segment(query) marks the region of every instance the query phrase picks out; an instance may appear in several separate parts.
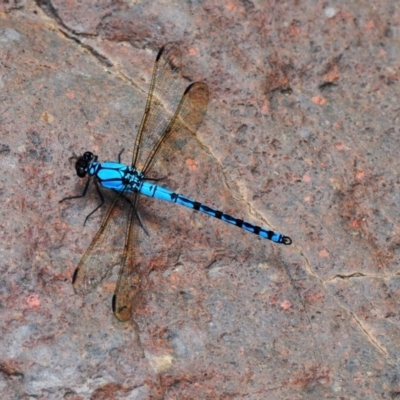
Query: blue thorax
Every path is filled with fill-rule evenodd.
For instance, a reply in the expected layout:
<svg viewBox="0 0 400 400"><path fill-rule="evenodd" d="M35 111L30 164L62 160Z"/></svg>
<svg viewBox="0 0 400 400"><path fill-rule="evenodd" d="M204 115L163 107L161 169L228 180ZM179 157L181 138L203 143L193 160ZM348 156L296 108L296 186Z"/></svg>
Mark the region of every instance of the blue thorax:
<svg viewBox="0 0 400 400"><path fill-rule="evenodd" d="M95 162L90 163L87 168L87 171L90 176L96 176L99 182L104 188L113 190L117 192L121 192L130 193L139 191L144 176L142 173L133 168L117 162L110 162L101 163Z"/></svg>

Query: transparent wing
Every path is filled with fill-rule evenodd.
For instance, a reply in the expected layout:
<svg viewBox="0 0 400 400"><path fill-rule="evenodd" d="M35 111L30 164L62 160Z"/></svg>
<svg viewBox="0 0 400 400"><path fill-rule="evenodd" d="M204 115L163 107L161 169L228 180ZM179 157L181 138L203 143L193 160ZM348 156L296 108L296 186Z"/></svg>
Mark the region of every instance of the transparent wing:
<svg viewBox="0 0 400 400"><path fill-rule="evenodd" d="M135 142L132 161L132 166L141 170L143 163L147 158L154 145L164 133L174 113L179 101L180 95L181 59L181 50L177 43L172 42L166 44L160 49L155 62L145 110Z"/></svg>
<svg viewBox="0 0 400 400"><path fill-rule="evenodd" d="M178 107L168 126L166 128L163 135L160 136L150 152L146 161L141 170L145 175L157 159L167 158L176 151L184 147L189 140L195 136L197 130L201 124L204 118L208 104L209 98L209 93L207 85L203 82L194 82L185 90Z"/></svg>
<svg viewBox="0 0 400 400"><path fill-rule="evenodd" d="M137 209L138 198L136 195L133 207L129 207L129 216L123 256L112 304L115 317L123 322L128 321L131 317L131 311L134 299L140 288L140 278L135 263L135 257L139 242L139 232L140 226L137 214L135 210Z"/></svg>
<svg viewBox="0 0 400 400"><path fill-rule="evenodd" d="M73 280L73 286L76 293L81 294L89 293L93 289L110 274L113 267L121 263L122 247L126 224L126 199L123 198L123 194L116 196L105 217L99 229L85 253L82 257L74 273Z"/></svg>

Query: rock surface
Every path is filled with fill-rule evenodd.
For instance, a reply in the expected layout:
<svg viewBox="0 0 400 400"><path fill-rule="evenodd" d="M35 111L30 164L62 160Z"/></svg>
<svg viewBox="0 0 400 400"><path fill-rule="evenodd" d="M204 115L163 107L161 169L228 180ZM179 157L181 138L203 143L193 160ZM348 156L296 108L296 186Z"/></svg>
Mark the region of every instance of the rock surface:
<svg viewBox="0 0 400 400"><path fill-rule="evenodd" d="M2 399L389 399L399 397L399 272L400 234L399 127L400 5L395 2L370 3L274 2L136 2L24 1L0 3L0 199L1 203L0 238L1 305L0 390ZM293 238L293 246L280 246L192 211L149 199L142 200L143 219L150 234L143 242L140 252L141 295L135 302L132 323L118 323L111 312L111 300L118 268L89 296L75 295L71 283L73 272L100 225L106 210L101 210L82 228L84 218L99 202L93 186L84 200L59 204L59 199L82 192L85 183L76 177L70 156L90 150L104 160L113 160L124 147L123 160L127 164L144 107L155 56L164 42L179 41L183 56L182 92L191 81L202 80L209 85L211 98L206 120L199 130L198 140L154 171L167 187L254 223L271 227ZM115 223L115 228L123 240L123 227ZM118 242L109 250L119 252Z"/></svg>

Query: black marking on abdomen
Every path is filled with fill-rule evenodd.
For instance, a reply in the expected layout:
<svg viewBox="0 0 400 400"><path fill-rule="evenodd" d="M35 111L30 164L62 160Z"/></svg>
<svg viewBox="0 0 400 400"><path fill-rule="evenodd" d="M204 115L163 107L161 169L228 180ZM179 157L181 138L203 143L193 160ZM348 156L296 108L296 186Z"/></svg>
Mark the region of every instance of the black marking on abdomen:
<svg viewBox="0 0 400 400"><path fill-rule="evenodd" d="M217 210L213 212L215 212L215 217L219 219L221 219L224 214L222 211Z"/></svg>
<svg viewBox="0 0 400 400"><path fill-rule="evenodd" d="M206 213L206 214L219 219L223 216L223 213L221 211L217 210L216 210L205 205L201 204L199 211Z"/></svg>
<svg viewBox="0 0 400 400"><path fill-rule="evenodd" d="M259 235L260 232L262 228L258 226L252 226L253 228L253 232L258 235Z"/></svg>
<svg viewBox="0 0 400 400"><path fill-rule="evenodd" d="M271 240L274 234L274 233L273 231L269 231L263 230L266 234L268 238L269 239Z"/></svg>
<svg viewBox="0 0 400 400"><path fill-rule="evenodd" d="M177 200L181 197L180 195L176 193L172 193L171 196L171 200L176 203Z"/></svg>
<svg viewBox="0 0 400 400"><path fill-rule="evenodd" d="M236 223L235 221L236 226L237 226L242 228L244 221L240 219L236 219Z"/></svg>
<svg viewBox="0 0 400 400"><path fill-rule="evenodd" d="M195 202L191 202L193 207L193 209L200 211L200 209L202 206L202 204L196 201Z"/></svg>
<svg viewBox="0 0 400 400"><path fill-rule="evenodd" d="M267 238L277 243L281 243L288 245L292 243L291 239L278 233L244 221L241 219L236 218L201 203L193 200L182 195L175 193L171 193L171 201L176 203L203 213L210 216L231 224L262 237L263 238Z"/></svg>

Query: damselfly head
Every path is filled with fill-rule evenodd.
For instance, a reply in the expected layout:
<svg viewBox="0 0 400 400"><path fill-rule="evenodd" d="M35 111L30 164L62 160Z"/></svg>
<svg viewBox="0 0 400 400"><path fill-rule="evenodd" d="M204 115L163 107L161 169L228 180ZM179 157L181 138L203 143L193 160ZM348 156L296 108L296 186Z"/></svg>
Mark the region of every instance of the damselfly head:
<svg viewBox="0 0 400 400"><path fill-rule="evenodd" d="M75 166L76 172L77 170L77 175L81 178L85 177L88 172L88 169L91 163L97 160L97 156L90 152L85 152L83 155L78 157Z"/></svg>

